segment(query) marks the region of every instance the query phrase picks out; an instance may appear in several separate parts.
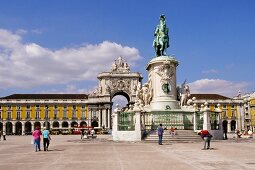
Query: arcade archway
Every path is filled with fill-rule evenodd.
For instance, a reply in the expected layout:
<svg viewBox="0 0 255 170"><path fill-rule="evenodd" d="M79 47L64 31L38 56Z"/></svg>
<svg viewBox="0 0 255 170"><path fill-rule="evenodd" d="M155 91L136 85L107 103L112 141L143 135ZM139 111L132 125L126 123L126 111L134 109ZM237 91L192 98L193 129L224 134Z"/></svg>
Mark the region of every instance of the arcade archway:
<svg viewBox="0 0 255 170"><path fill-rule="evenodd" d="M68 128L69 125L67 121L63 121L62 124L63 129L64 128Z"/></svg>
<svg viewBox="0 0 255 170"><path fill-rule="evenodd" d="M13 124L11 122L7 122L6 125L6 135L12 135L12 130Z"/></svg>
<svg viewBox="0 0 255 170"><path fill-rule="evenodd" d="M231 131L235 131L236 129L236 122L237 121L233 120L231 122Z"/></svg>
<svg viewBox="0 0 255 170"><path fill-rule="evenodd" d="M16 122L15 127L15 135L22 135L22 123L20 122Z"/></svg>
<svg viewBox="0 0 255 170"><path fill-rule="evenodd" d="M24 129L25 133L26 134L31 133L32 130L32 126L31 122L26 122L25 125L25 131Z"/></svg>
<svg viewBox="0 0 255 170"><path fill-rule="evenodd" d="M223 130L227 132L228 132L228 126L227 128L228 124L228 121L226 120L225 119L222 123Z"/></svg>
<svg viewBox="0 0 255 170"><path fill-rule="evenodd" d="M38 128L41 129L41 123L39 122L35 122L34 125L34 129Z"/></svg>
<svg viewBox="0 0 255 170"><path fill-rule="evenodd" d="M55 121L53 123L53 128L58 128L59 126L59 122Z"/></svg>
<svg viewBox="0 0 255 170"><path fill-rule="evenodd" d="M87 125L88 124L84 121L83 121L81 122L80 123L80 127L86 127Z"/></svg>
<svg viewBox="0 0 255 170"><path fill-rule="evenodd" d="M79 124L75 121L74 120L71 124L71 127L77 127L78 125Z"/></svg>

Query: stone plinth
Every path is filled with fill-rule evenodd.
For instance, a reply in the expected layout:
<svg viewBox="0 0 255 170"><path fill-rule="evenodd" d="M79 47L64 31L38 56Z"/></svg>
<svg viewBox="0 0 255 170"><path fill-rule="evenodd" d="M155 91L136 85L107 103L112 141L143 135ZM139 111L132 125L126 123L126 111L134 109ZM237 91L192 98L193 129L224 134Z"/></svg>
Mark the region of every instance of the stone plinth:
<svg viewBox="0 0 255 170"><path fill-rule="evenodd" d="M153 90L153 95L152 100L150 104L151 108L151 111L156 111L175 110L179 110L180 106L177 100L176 81L176 67L178 66L178 62L174 57L170 56L159 56L161 57L156 57L154 58L147 64L146 69L149 73L149 79L148 81Z"/></svg>

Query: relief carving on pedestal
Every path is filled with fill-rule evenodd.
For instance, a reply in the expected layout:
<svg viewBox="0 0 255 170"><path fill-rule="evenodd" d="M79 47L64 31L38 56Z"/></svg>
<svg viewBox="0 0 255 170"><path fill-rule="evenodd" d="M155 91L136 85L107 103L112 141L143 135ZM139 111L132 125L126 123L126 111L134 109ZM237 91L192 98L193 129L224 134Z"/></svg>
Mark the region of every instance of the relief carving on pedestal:
<svg viewBox="0 0 255 170"><path fill-rule="evenodd" d="M170 82L172 81L172 77L173 77L175 73L175 67L170 65L170 61L164 61L162 66L161 64L160 66L159 66L157 71L156 72L161 78L160 82L161 82L163 92L165 93L169 93L171 91L171 87Z"/></svg>

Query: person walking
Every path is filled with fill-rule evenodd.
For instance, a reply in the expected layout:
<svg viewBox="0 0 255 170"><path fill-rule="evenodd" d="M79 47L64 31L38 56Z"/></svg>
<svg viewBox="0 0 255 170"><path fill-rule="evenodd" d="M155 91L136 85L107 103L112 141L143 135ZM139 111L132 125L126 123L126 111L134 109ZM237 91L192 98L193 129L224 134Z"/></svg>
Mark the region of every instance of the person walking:
<svg viewBox="0 0 255 170"><path fill-rule="evenodd" d="M84 136L84 131L85 133L84 129L81 129L81 140L83 140Z"/></svg>
<svg viewBox="0 0 255 170"><path fill-rule="evenodd" d="M33 133L32 134L34 142L35 148L35 152L39 151L37 150L41 151L40 146L40 142L41 130L40 132L39 127L36 127Z"/></svg>
<svg viewBox="0 0 255 170"><path fill-rule="evenodd" d="M208 130L203 130L197 134L201 136L201 137L204 141L204 148L202 150L210 149L210 142L212 137L213 137L209 132ZM206 146L207 144L207 148Z"/></svg>
<svg viewBox="0 0 255 170"><path fill-rule="evenodd" d="M159 138L158 140L158 144L161 145L162 145L163 134L164 132L162 125L161 123L157 129L157 133Z"/></svg>
<svg viewBox="0 0 255 170"><path fill-rule="evenodd" d="M7 132L3 131L3 140L6 140L6 133Z"/></svg>
<svg viewBox="0 0 255 170"><path fill-rule="evenodd" d="M43 129L42 135L43 137L43 141L44 151L48 151L49 144L50 138L51 140L49 133L49 132L46 128L45 126Z"/></svg>
<svg viewBox="0 0 255 170"><path fill-rule="evenodd" d="M224 140L227 140L228 139L227 134L227 127L224 127L223 130L224 136Z"/></svg>

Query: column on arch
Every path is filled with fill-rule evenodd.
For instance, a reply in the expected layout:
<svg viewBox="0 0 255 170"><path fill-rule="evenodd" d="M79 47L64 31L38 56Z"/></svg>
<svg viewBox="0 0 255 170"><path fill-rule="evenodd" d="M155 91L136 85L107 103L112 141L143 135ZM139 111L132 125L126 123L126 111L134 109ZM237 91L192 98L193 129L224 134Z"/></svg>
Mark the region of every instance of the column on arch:
<svg viewBox="0 0 255 170"><path fill-rule="evenodd" d="M90 107L88 114L88 119L87 117L88 125L89 126L91 126L92 116L92 109Z"/></svg>
<svg viewBox="0 0 255 170"><path fill-rule="evenodd" d="M107 111L105 107L102 111L102 126L107 127L106 124L107 126Z"/></svg>
<svg viewBox="0 0 255 170"><path fill-rule="evenodd" d="M99 122L98 127L102 127L102 109L100 108L98 112L98 114Z"/></svg>
<svg viewBox="0 0 255 170"><path fill-rule="evenodd" d="M15 129L16 125L16 122L12 122L12 127L13 125L12 129L12 133L15 134L16 127Z"/></svg>
<svg viewBox="0 0 255 170"><path fill-rule="evenodd" d="M25 122L22 122L22 135L25 135L25 132L24 134L25 130Z"/></svg>

